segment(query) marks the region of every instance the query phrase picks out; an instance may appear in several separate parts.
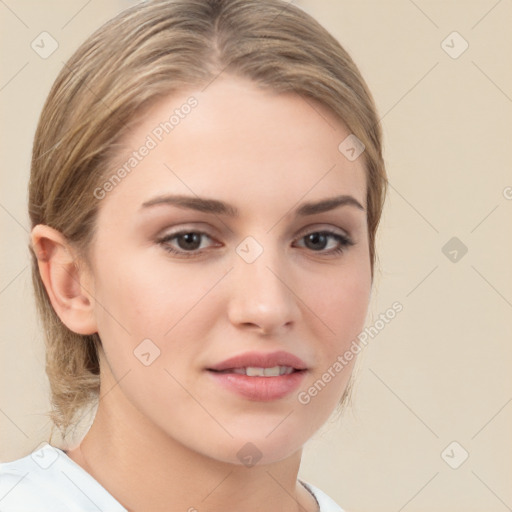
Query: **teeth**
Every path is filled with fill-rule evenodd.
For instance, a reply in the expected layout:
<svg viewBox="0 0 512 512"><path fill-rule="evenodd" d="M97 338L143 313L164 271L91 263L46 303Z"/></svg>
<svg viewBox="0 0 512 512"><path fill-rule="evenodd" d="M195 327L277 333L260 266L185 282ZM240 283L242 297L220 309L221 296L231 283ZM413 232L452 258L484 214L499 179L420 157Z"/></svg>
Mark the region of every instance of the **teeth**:
<svg viewBox="0 0 512 512"><path fill-rule="evenodd" d="M277 366L270 368L251 367L236 369L242 371L236 371L236 373L244 373L248 376L253 377L253 376L274 377L291 374L293 372L293 368L285 366Z"/></svg>
<svg viewBox="0 0 512 512"><path fill-rule="evenodd" d="M251 367L233 368L220 371L220 373L227 373L245 375L252 377L254 376L263 377L275 377L284 375L288 375L294 372L294 368L286 366L276 366L271 368Z"/></svg>

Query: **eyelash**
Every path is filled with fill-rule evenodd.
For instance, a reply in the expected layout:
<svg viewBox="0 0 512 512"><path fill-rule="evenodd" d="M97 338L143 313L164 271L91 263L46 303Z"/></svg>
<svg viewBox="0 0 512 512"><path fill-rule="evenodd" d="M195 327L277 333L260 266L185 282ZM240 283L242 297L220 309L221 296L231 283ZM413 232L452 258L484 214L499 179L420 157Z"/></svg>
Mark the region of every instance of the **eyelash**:
<svg viewBox="0 0 512 512"><path fill-rule="evenodd" d="M197 257L204 253L206 249L188 251L176 249L167 244L172 240L180 236L193 233L212 239L208 234L202 231L186 230L181 230L181 231L167 235L157 241L165 251L176 256L184 258L190 258ZM300 236L297 240L302 240L312 234L319 234L333 238L338 241L338 246L334 249L327 251L322 250L318 251L311 250L311 252L327 256L335 256L343 253L346 249L355 243L347 236L328 229L322 229L324 230L312 231Z"/></svg>

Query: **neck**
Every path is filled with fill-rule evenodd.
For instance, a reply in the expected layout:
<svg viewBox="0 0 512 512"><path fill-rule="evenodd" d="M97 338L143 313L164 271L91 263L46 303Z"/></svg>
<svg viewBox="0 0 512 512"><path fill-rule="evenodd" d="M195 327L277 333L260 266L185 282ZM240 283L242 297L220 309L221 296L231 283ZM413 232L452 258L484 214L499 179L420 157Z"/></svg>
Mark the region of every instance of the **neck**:
<svg viewBox="0 0 512 512"><path fill-rule="evenodd" d="M296 452L287 458L274 463L250 467L220 461L193 450L171 438L134 409L115 383L109 386L107 380L102 378L102 387L110 390L108 394L100 393L101 398L92 426L78 447L68 451L68 455L89 473L118 501L130 512L179 510L208 512L233 511L255 512L261 510L263 504L268 512L315 512L319 509L314 498L297 480L302 450Z"/></svg>

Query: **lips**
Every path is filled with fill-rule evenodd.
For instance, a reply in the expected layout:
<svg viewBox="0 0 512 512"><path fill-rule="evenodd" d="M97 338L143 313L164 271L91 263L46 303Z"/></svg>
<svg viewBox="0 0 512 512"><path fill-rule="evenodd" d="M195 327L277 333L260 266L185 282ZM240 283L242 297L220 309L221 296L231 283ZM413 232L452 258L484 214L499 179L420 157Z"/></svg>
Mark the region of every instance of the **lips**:
<svg viewBox="0 0 512 512"><path fill-rule="evenodd" d="M213 380L225 389L245 399L263 402L285 398L298 388L303 381L307 372L307 366L301 359L287 352L281 351L266 354L257 352L251 352L230 358L206 370Z"/></svg>
<svg viewBox="0 0 512 512"><path fill-rule="evenodd" d="M207 369L218 372L223 372L242 373L235 370L260 369L274 369L277 367L285 367L297 371L307 370L307 367L303 360L293 354L283 351L279 351L271 353L248 352L225 360Z"/></svg>
<svg viewBox="0 0 512 512"><path fill-rule="evenodd" d="M258 376L259 377L274 377L291 374L295 371L300 371L288 366L276 366L268 368L247 366L249 367L235 368L231 368L224 370L219 371L213 370L211 371L216 371L219 373L231 373L235 374L246 375L252 377Z"/></svg>

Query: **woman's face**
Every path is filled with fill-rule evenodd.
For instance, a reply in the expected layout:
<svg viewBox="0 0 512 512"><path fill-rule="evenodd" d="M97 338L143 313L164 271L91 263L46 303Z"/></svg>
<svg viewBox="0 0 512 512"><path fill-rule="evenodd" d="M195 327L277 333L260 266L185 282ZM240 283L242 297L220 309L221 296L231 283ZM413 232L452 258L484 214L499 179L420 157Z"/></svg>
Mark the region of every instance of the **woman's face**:
<svg viewBox="0 0 512 512"><path fill-rule="evenodd" d="M363 157L350 161L337 148L350 133L326 108L297 95L265 92L245 80L220 77L205 89L172 95L153 105L124 141L125 147L112 167L112 179L93 192L101 203L92 251L91 291L95 321L108 365L102 364L102 375L111 371L125 399L123 415L130 426L144 423L148 438L156 431L190 449L216 459L241 464L247 454L262 463L280 460L296 452L330 416L347 385L354 361L339 360L363 327L370 295L371 279L366 212L366 182ZM275 368L263 376L260 368Z"/></svg>

